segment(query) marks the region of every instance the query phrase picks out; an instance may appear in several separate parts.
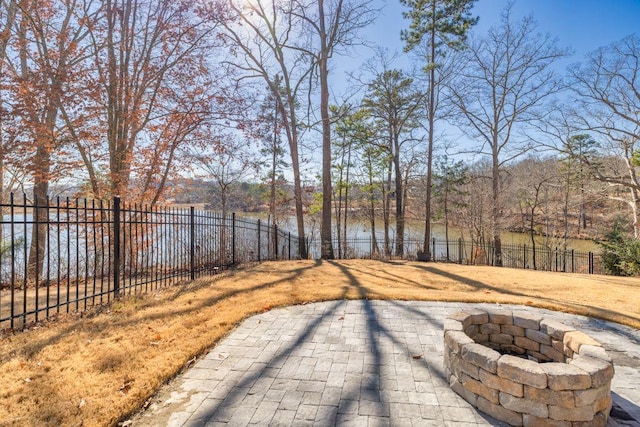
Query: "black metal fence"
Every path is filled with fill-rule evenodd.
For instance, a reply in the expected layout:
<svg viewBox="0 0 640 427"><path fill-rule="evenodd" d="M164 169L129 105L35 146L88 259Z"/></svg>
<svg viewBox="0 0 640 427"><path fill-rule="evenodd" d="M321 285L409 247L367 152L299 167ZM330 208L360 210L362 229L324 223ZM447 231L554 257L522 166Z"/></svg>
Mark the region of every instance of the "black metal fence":
<svg viewBox="0 0 640 427"><path fill-rule="evenodd" d="M296 236L257 220L221 215L215 212L190 209L161 209L144 205L123 203L118 197L110 201L55 199L28 203L26 197L17 202L11 194L10 202L0 205L2 212L0 226L0 329L9 328L13 329L63 313L82 311L91 306L109 301L116 296L148 291L217 272L234 265L251 261L299 258L299 242Z"/></svg>
<svg viewBox="0 0 640 427"><path fill-rule="evenodd" d="M538 246L534 249L531 245L520 245L502 244L502 263L504 267L531 269L547 271L595 274L604 274L601 257L599 253L578 251L571 249L564 250L556 247ZM432 238L430 250L434 261L452 262L461 264L476 265L495 265L495 249L492 244L478 244L462 240L438 241ZM374 243L371 238L346 239L346 250L340 251L343 259L398 259L415 260L423 248L423 239L405 239L402 253L396 252L395 241L390 242L389 247L385 249L382 239Z"/></svg>

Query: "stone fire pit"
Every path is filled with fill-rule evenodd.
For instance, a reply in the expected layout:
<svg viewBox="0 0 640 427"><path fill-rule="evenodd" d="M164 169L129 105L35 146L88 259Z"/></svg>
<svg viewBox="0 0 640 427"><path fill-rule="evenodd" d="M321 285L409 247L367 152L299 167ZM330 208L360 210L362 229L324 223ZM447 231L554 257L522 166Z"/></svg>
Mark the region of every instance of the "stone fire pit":
<svg viewBox="0 0 640 427"><path fill-rule="evenodd" d="M606 426L612 403L610 385L614 370L611 360L600 344L585 334L558 322L522 312L469 310L457 313L445 320L444 329L444 366L452 389L472 405L488 415L514 426Z"/></svg>

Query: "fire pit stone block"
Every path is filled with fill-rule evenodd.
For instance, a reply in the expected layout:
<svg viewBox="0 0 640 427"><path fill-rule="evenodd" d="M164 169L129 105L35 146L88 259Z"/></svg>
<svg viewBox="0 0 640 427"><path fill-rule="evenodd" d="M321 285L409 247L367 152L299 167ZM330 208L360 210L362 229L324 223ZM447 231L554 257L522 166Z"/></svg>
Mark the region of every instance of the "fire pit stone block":
<svg viewBox="0 0 640 427"><path fill-rule="evenodd" d="M564 426L568 427L589 426L606 426L612 403L610 386L614 371L611 359L600 343L583 333L561 323L524 312L513 310L495 310L487 311L475 309L456 313L444 321L444 366L451 388L473 406L497 419L514 426Z"/></svg>

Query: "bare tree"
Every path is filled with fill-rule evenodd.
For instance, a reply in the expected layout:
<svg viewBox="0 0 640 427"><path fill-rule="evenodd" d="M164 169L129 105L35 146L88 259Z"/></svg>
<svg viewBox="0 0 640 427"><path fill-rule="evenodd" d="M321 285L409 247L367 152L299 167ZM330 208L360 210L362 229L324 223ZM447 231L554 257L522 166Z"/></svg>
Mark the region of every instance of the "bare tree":
<svg viewBox="0 0 640 427"><path fill-rule="evenodd" d="M93 95L97 138L82 138L77 145L91 180L100 164L107 163L109 188L101 189L95 185L96 196L110 195L128 198L134 195L156 203L162 192L176 157L177 150L198 128L209 111L212 97L206 90L212 86L208 59L214 47L215 23L202 13L204 9L185 1L105 0L99 21L91 27L91 44L96 80L99 84ZM134 188L130 184L135 180L140 184ZM106 150L100 142L106 139Z"/></svg>
<svg viewBox="0 0 640 427"><path fill-rule="evenodd" d="M232 2L229 3L233 21L228 15L222 14L216 17L225 29L224 33L230 48L232 56L228 63L242 74L241 79L261 79L268 87L275 100L284 132L288 141L294 184L294 193L297 229L299 240L299 252L302 258L309 256L306 245L302 185L300 167L301 116L301 100L307 91L315 64L310 61L306 53L297 48L302 36L296 25L298 21L292 12L292 4L288 2L281 3L258 0L240 6Z"/></svg>
<svg viewBox="0 0 640 427"><path fill-rule="evenodd" d="M631 35L609 46L601 48L589 54L584 62L575 66L570 69L571 88L576 96L575 101L579 108L576 120L579 127L596 135L602 152L617 157L622 162L598 162L593 156L581 155L581 159L589 168L595 178L609 185L614 191L612 197L623 201L630 207L633 217L634 237L640 239L640 179L638 175L640 164L640 69L640 36ZM623 195L614 190L623 189Z"/></svg>
<svg viewBox="0 0 640 427"><path fill-rule="evenodd" d="M14 26L18 10L18 5L16 0L2 0L0 3L0 26L3 30L0 34L0 203L4 203L6 195L5 188L11 188L11 186L7 186L5 182L7 166L19 132L19 127L16 123L16 115L12 113L13 108L9 99L9 94L5 93L7 88L11 86L7 75L7 70L11 68L10 59L7 54L10 41L14 35Z"/></svg>
<svg viewBox="0 0 640 427"><path fill-rule="evenodd" d="M81 4L78 0L48 1L26 1L18 3L19 11L14 16L16 28L16 42L15 63L4 62L14 79L15 114L19 115L27 137L24 141L25 166L29 171L33 185L33 197L38 206L34 213L38 225L31 237L28 265L28 276L37 281L43 270L47 228L44 224L48 220L45 205L48 200L50 183L69 169L71 160L61 152L61 148L68 143L68 135L61 119L61 112L79 98L77 80L84 75L85 68L83 64L87 53L82 49L83 41L88 35L88 26L92 19L91 15L77 12L91 9L91 1Z"/></svg>
<svg viewBox="0 0 640 427"><path fill-rule="evenodd" d="M451 207L455 210L464 207L464 203L461 202L461 196L465 195L461 189L468 179L468 172L467 168L462 161L453 161L445 155L436 164L434 179L434 185L435 199L440 202L444 216L446 251L446 260L450 262L449 243L449 219Z"/></svg>
<svg viewBox="0 0 640 427"><path fill-rule="evenodd" d="M263 80L274 94L288 142L294 179L294 190L297 222L301 256L306 257L302 186L300 172L300 145L303 114L301 110L305 105L310 112L312 104L310 100L306 105L302 102L304 94L312 94L315 72L320 80L320 108L323 139L323 187L321 241L323 258L333 258L331 231L331 128L329 112L329 61L338 49L354 45L358 30L370 22L370 1L351 2L347 0L274 2L257 0L240 5L230 2L231 11L235 14L235 22L223 21L232 53L237 56L229 62L243 73L243 78L258 78Z"/></svg>
<svg viewBox="0 0 640 427"><path fill-rule="evenodd" d="M503 206L501 194L501 170L505 164L526 152L528 148L522 139L518 139L516 134L520 127L541 117L541 106L562 88L562 83L552 68L557 60L567 55L567 51L558 47L556 41L551 36L538 33L535 22L530 15L517 22L511 20L511 4L503 12L500 26L491 28L486 36L470 44L469 49L461 59L459 76L449 87L453 102L459 111L459 123L473 137L478 139L481 144L476 153L490 158L492 166L492 227L495 265L502 266L502 247L501 242Z"/></svg>
<svg viewBox="0 0 640 427"><path fill-rule="evenodd" d="M322 185L323 191L321 229L321 258L330 259L334 258L331 228L332 217L331 142L331 120L329 110L329 61L337 50L349 48L357 43L357 35L358 31L372 22L375 12L371 5L372 0L296 0L293 12L309 30L312 42L298 47L310 57L317 68L317 73L320 85L320 111L322 130Z"/></svg>
<svg viewBox="0 0 640 427"><path fill-rule="evenodd" d="M279 109L276 98L273 94L267 93L259 108L259 112L256 118L249 122L256 128L253 132L260 144L260 154L264 160L257 162L256 166L260 168L264 168L268 170L266 178L269 182L269 206L270 220L273 226L277 226L279 222L278 218L280 213L278 207L282 205L282 197L283 193L281 187L285 180L283 176L283 168L289 167L284 158L285 151L282 145L281 133L282 129L282 121L279 115ZM277 240L274 234L274 242Z"/></svg>
<svg viewBox="0 0 640 427"><path fill-rule="evenodd" d="M601 164L599 154L598 142L581 128L579 122L583 120L584 110L574 102L570 104L561 104L554 106L547 118L534 126L536 140L542 148L554 151L559 154L563 179L564 198L563 207L564 247L566 247L569 234L569 219L572 215L572 208L576 208L576 234L578 235L587 230L588 224L587 208L589 196L597 195L598 199L603 192L601 188L603 184L596 179L592 169ZM597 186L591 185L595 182L599 182ZM574 203L573 199L578 199Z"/></svg>
<svg viewBox="0 0 640 427"><path fill-rule="evenodd" d="M574 134L562 139L563 143L560 146L560 160L562 164L561 172L564 178L564 201L563 205L564 227L564 243L565 249L569 231L570 200L576 192L578 201L577 204L578 209L576 233L580 234L581 230L587 230L587 211L586 207L587 203L587 183L593 174L589 170L589 164L593 165L601 163L594 160L597 150L597 143L590 135L582 133L580 134Z"/></svg>
<svg viewBox="0 0 640 427"><path fill-rule="evenodd" d="M460 226L461 236L464 240L467 233L471 241L471 251L465 255L467 264L487 263L487 255L485 250L490 238L489 222L491 215L491 196L488 184L491 180L491 164L486 159L482 159L471 165L468 170L468 178L461 188L463 196L460 203L463 207L452 212L452 216L455 222Z"/></svg>
<svg viewBox="0 0 640 427"><path fill-rule="evenodd" d="M234 185L249 177L250 173L255 172L255 163L249 154L244 148L244 144L232 136L223 134L219 134L216 141L209 144L209 150L203 152L198 149L186 149L186 156L192 161L192 171L196 177L210 179L215 183L210 193L216 203L212 205L220 208L223 221L226 221L229 215L229 199ZM227 239L227 227L220 227L220 231L218 236L220 248L226 248L228 244ZM228 256L226 249L223 256Z"/></svg>
<svg viewBox="0 0 640 427"><path fill-rule="evenodd" d="M517 190L517 199L524 214L523 219L526 224L526 230L529 234L532 248L532 269L538 270L537 255L537 245L536 236L540 229L536 215L546 201L548 191L553 182L557 182L560 178L555 171L542 159L532 157L525 159L518 164L519 174L525 180L515 183ZM548 236L548 229L543 233Z"/></svg>

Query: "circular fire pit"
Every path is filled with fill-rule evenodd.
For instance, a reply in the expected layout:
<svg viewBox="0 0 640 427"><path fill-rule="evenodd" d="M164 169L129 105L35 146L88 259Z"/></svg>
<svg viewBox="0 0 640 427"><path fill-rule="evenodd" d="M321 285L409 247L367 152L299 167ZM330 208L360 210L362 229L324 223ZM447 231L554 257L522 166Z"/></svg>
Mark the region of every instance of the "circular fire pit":
<svg viewBox="0 0 640 427"><path fill-rule="evenodd" d="M444 364L446 374L454 391L479 410L497 419L514 426L606 426L611 408L610 383L615 371L610 358L600 344L585 334L558 322L529 314L501 310L483 311L478 309L456 313L444 321Z"/></svg>

